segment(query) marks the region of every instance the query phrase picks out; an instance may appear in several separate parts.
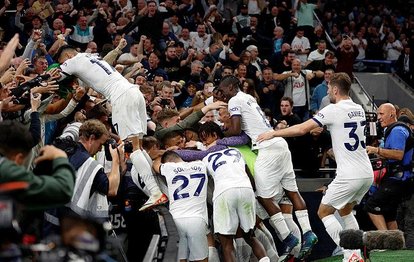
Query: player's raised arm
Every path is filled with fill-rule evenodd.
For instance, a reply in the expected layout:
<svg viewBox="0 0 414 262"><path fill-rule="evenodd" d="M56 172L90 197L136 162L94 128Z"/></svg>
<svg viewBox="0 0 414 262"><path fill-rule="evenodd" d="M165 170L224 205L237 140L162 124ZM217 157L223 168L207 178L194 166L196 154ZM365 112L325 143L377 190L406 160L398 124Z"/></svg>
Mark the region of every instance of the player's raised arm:
<svg viewBox="0 0 414 262"><path fill-rule="evenodd" d="M271 139L275 137L293 137L300 136L304 135L308 133L313 129L317 127L319 127L318 123L312 119L307 120L307 121L297 125L292 126L288 128L277 130L273 130L260 134L257 139L257 142L260 142Z"/></svg>

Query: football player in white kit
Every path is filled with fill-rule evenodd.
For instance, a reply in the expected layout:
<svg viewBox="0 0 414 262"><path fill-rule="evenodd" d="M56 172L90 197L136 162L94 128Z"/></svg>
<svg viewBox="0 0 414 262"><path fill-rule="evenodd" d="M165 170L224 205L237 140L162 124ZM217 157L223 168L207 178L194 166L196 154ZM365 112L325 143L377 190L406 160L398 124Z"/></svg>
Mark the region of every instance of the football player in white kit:
<svg viewBox="0 0 414 262"><path fill-rule="evenodd" d="M254 235L254 231L256 219L256 201L254 192L249 177L245 170L246 164L239 150L232 148L227 148L209 154L203 158L203 162L206 164L208 172L214 180L213 203L213 217L214 231L218 234L220 242L223 248L224 261L236 261L235 252L233 244L238 228L241 227L243 237L252 248L255 255L260 262L266 262L270 261L263 246ZM211 122L207 122L200 126L199 133L202 142L208 145L219 138L223 136L221 129L216 123Z"/></svg>
<svg viewBox="0 0 414 262"><path fill-rule="evenodd" d="M150 192L149 200L139 209L141 210L167 202L168 200L167 196L161 192L153 176L151 167L146 158L150 158L142 148L142 139L147 131L147 118L146 107L144 98L137 85L132 84L104 60L100 60L97 56L85 53L78 53L73 47L67 46L61 47L56 55L57 59L60 64L61 73L65 76L76 76L86 84L109 99L112 106L112 123L122 140L130 140L133 145L133 152L130 156L132 162L142 179L141 187L145 184L146 189ZM135 177L134 182L139 181Z"/></svg>
<svg viewBox="0 0 414 262"><path fill-rule="evenodd" d="M172 151L166 151L161 158L161 162L159 159L154 162L154 169L166 178L170 203L169 210L174 220L180 237L178 249L178 258L182 261L208 261L208 243L206 234L208 227L207 202L207 174L206 165L201 161L184 162L178 154Z"/></svg>
<svg viewBox="0 0 414 262"><path fill-rule="evenodd" d="M239 135L242 130L252 139L252 150L258 150L258 156L255 163L255 176L256 192L259 201L266 210L270 217L271 225L278 231L284 246L279 261L285 261L289 259L290 253L297 244L299 240L292 234L287 225L282 214L279 206L271 199L280 191L280 186L285 190L286 194L293 204L296 216L303 232L303 238L300 259L310 254L312 248L317 242L317 236L312 232L305 203L298 190L290 154L286 141L282 138L273 138L268 141L263 141L261 144L256 141L259 135L272 129L262 110L253 97L240 91L240 83L239 79L233 76L226 76L222 80L219 86L218 95L227 103L231 117L231 124L226 132L226 136Z"/></svg>
<svg viewBox="0 0 414 262"><path fill-rule="evenodd" d="M349 96L351 84L351 80L346 73L336 73L332 77L328 87L328 94L332 104L324 108L316 115L304 123L280 130L267 132L259 136L257 141L263 143L275 137L291 137L303 135L309 132L316 127L326 125L331 133L333 149L337 165L337 175L326 191L326 193L323 197L319 208L318 213L328 233L339 247L339 232L345 229L359 229L357 221L352 212L354 205L358 203L369 189L373 181L373 170L366 150L364 129L366 124L365 114L363 108L359 105L353 102ZM333 214L337 209L342 218L344 223L344 229Z"/></svg>

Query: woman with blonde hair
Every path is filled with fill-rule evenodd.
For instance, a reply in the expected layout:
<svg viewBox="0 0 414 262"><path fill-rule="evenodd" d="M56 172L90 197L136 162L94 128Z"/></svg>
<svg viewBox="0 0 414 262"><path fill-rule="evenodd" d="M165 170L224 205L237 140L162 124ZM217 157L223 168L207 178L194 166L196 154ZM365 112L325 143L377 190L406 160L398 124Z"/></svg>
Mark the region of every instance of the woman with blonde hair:
<svg viewBox="0 0 414 262"><path fill-rule="evenodd" d="M408 108L403 108L399 109L397 116L399 117L403 115L405 115L410 118L410 120L414 121L412 120L414 120L414 115L412 111Z"/></svg>

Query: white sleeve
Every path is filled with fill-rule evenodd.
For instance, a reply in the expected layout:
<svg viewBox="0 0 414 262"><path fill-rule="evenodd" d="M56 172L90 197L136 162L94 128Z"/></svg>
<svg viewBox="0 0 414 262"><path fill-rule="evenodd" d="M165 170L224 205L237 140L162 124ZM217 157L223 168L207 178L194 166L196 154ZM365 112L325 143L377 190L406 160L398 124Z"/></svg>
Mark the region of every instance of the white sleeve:
<svg viewBox="0 0 414 262"><path fill-rule="evenodd" d="M60 68L64 75L72 75L76 73L77 72L77 68L79 68L79 64L77 64L76 60L73 58L66 60L62 65L61 63Z"/></svg>
<svg viewBox="0 0 414 262"><path fill-rule="evenodd" d="M229 100L228 107L230 114L230 116L232 116L236 115L241 116L241 108L240 104L242 104L237 101L237 98L234 97Z"/></svg>
<svg viewBox="0 0 414 262"><path fill-rule="evenodd" d="M326 106L315 115L313 116L313 120L319 124L320 126L329 125L333 123L335 119L336 115L336 109L334 104L329 104L331 105Z"/></svg>
<svg viewBox="0 0 414 262"><path fill-rule="evenodd" d="M161 164L160 169L160 174L164 176L165 176L169 173L169 169L168 166L164 163L165 164Z"/></svg>

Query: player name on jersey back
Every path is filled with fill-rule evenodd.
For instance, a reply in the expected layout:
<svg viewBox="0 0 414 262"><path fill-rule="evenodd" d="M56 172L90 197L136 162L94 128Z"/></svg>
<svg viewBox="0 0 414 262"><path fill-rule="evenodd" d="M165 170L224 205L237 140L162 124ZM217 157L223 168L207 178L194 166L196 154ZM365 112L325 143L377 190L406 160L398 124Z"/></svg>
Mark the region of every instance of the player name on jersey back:
<svg viewBox="0 0 414 262"><path fill-rule="evenodd" d="M203 157L203 162L207 165L208 173L213 177L215 186L213 194L213 200L222 193L227 190L233 188L241 188L243 187L252 188L250 181L247 174L245 170L246 165L239 150L234 148L230 148L219 151L211 153L204 158Z"/></svg>
<svg viewBox="0 0 414 262"><path fill-rule="evenodd" d="M202 161L194 161L192 162L182 162L176 163L170 162L162 164L160 170L162 175L166 178L170 203L170 212L174 219L188 217L202 217L207 223L207 207L206 203L207 193L207 176L206 167Z"/></svg>

